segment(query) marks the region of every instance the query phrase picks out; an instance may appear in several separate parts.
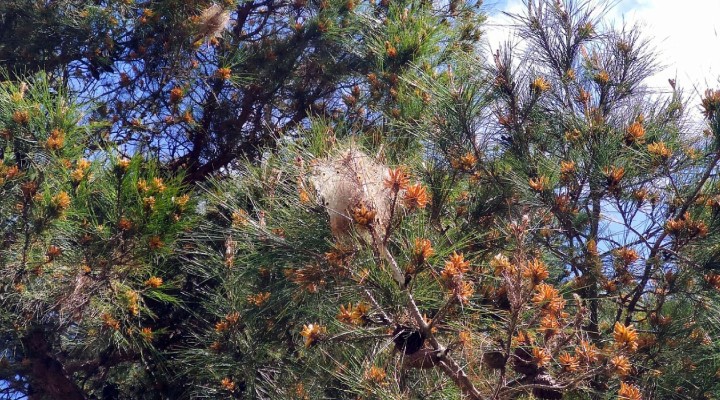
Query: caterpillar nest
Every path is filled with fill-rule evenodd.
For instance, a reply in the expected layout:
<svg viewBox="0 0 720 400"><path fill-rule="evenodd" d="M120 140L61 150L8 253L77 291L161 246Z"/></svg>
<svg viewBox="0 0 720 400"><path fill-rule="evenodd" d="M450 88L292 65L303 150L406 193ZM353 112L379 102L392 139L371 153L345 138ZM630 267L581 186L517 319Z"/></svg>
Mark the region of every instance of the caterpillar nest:
<svg viewBox="0 0 720 400"><path fill-rule="evenodd" d="M384 181L388 174L388 168L384 165L375 161L361 151L355 148L348 148L316 163L311 173L310 182L314 187L323 203L324 207L329 214L331 231L337 239L341 239L349 235L354 221L366 222L366 227L373 230L376 238L382 238L390 219L392 204L392 194L389 189L385 187ZM373 221L363 221L364 217L370 217Z"/></svg>

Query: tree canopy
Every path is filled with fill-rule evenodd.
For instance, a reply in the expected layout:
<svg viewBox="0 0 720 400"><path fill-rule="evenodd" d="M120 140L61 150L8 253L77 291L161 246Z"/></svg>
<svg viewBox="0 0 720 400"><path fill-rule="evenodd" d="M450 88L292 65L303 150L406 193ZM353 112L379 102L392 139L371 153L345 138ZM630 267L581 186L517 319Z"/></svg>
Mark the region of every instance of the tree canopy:
<svg viewBox="0 0 720 400"><path fill-rule="evenodd" d="M673 81L670 93L653 93L643 82L659 70L652 44L638 27L609 25L594 2L527 0L522 13L511 15L518 41L488 48L483 39L485 12L480 1L236 0L186 2L177 0L6 0L0 4L0 248L0 397L11 399L171 399L196 398L337 399L713 399L720 395L718 355L720 270L720 90L707 89L700 105L688 103ZM703 110L702 128L692 121L691 107Z"/></svg>

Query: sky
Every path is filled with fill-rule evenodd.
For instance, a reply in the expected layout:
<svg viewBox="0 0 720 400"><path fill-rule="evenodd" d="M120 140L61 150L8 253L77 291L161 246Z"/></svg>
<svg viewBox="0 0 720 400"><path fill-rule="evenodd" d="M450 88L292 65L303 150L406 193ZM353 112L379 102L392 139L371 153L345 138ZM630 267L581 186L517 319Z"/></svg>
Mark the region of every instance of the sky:
<svg viewBox="0 0 720 400"><path fill-rule="evenodd" d="M658 60L665 68L647 81L648 87L662 91L670 91L668 79L676 79L677 86L682 89L692 103L699 104L699 94L704 93L707 88L720 88L720 5L720 0L618 0L606 18L606 22L620 25L624 22L629 25L638 24L646 38L651 40L652 45L659 53ZM491 50L497 48L498 44L508 38L510 30L508 26L510 19L501 12L523 12L524 6L521 0L486 0L484 4L489 15L487 30L487 37ZM607 1L598 0L597 3L607 4Z"/></svg>

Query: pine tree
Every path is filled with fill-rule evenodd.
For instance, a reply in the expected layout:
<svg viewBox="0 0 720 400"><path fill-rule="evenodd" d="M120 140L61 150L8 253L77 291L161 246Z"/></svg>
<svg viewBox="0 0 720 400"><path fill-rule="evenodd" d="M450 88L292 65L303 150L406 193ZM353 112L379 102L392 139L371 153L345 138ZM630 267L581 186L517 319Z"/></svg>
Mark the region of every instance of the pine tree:
<svg viewBox="0 0 720 400"><path fill-rule="evenodd" d="M194 270L187 270L177 255L193 247L184 236L195 210L187 183L206 179L241 158L257 163L284 139L296 137L311 115L328 121L334 129L373 131L377 139L385 120L377 111L369 113L366 104L392 105L399 98L413 98L406 108L391 112L396 121L413 121L427 101L403 82L405 73L414 74L416 62L427 70L451 63L479 37L472 23L482 18L473 3L434 7L428 4L356 4L352 2L211 2L143 1L102 2L66 1L43 3L11 0L0 5L4 20L0 53L8 72L2 99L3 165L7 166L2 207L7 218L3 255L4 287L2 310L8 331L4 341L3 375L10 393L25 393L34 397L174 398L197 392L197 387L174 383L174 353L192 343L196 325L206 326L209 316L195 314L195 306L216 285Z"/></svg>
<svg viewBox="0 0 720 400"><path fill-rule="evenodd" d="M2 318L3 349L2 376L7 383L4 390L25 393L32 398L57 398L78 399L102 395L112 398L113 387L123 387L122 393L143 389L143 385L167 381L157 351L176 328L170 323L184 284L182 277L170 272L167 260L172 258L174 241L187 228L193 203L180 184L181 177L166 179L153 162L139 155L132 159L119 157L111 151L98 151L95 131L107 128L101 124L82 123L82 115L71 99L49 87L47 79L40 75L32 80L16 85L5 81L0 89L0 120L3 154L0 164L2 224Z"/></svg>
<svg viewBox="0 0 720 400"><path fill-rule="evenodd" d="M312 117L341 118L349 113L365 120L363 102L355 88L366 83L366 75L372 74L375 101L387 97L390 89L396 97L399 76L413 64L431 67L453 59L441 47L469 48L480 37L475 22L482 19L475 2L453 2L438 8L422 2L360 2L353 0L236 1L230 0L220 2L163 0L145 1L117 0L99 1L61 0L42 4L29 0L9 0L0 5L5 22L0 29L0 59L14 76L45 70L54 77L54 82L96 107L93 118L111 122L107 138L128 154L137 149L165 160L169 169L185 172L186 181L199 181L228 167L237 159L260 160L263 149L274 146L278 138L292 135Z"/></svg>
<svg viewBox="0 0 720 400"><path fill-rule="evenodd" d="M602 28L600 15L582 3L529 2L527 12L514 16L526 48L520 52L507 45L496 52L485 70L477 60L458 58L451 69L412 72L401 81L424 99L423 111L410 120L397 119L397 110L410 109L413 100L397 96L375 109L388 119L380 135L318 119L296 140L257 165L245 165L237 177L208 186L208 222L192 236L191 273L219 279L203 303L216 322L197 331L198 341L178 356L178 368L201 387L227 394L277 398L513 398L531 394L536 398L700 398L715 395L716 352L711 338L718 333L713 308L718 280L714 271L714 170L717 163L717 93L709 90L702 102L709 127L704 136L690 130L680 90L659 98L644 88L643 80L655 71L654 56L636 28ZM215 372L202 375L198 365Z"/></svg>
<svg viewBox="0 0 720 400"><path fill-rule="evenodd" d="M189 2L180 1L32 2L13 0L1 4L0 55L9 74L0 85L0 253L1 383L2 396L38 398L283 398L571 399L712 398L717 395L718 223L720 92L708 89L701 102L707 130L694 132L682 92L673 85L669 96L650 92L642 82L657 70L654 54L638 28L603 26L603 12L584 2L528 0L526 10L513 17L521 43L503 45L486 60L479 46L483 17L478 3L397 1ZM31 25L53 33L44 39ZM17 51L23 33L27 51Z"/></svg>

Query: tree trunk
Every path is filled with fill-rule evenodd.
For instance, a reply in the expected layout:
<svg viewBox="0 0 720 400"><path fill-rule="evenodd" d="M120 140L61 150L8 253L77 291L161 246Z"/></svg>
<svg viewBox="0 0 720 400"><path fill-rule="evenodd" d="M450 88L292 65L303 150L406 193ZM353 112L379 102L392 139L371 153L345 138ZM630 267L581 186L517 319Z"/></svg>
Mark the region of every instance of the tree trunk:
<svg viewBox="0 0 720 400"><path fill-rule="evenodd" d="M51 347L42 330L34 330L23 339L23 343L27 357L31 363L30 372L29 370L30 386L28 397L32 400L49 399L82 400L86 399L83 392L72 379L67 376L61 363L51 356Z"/></svg>

